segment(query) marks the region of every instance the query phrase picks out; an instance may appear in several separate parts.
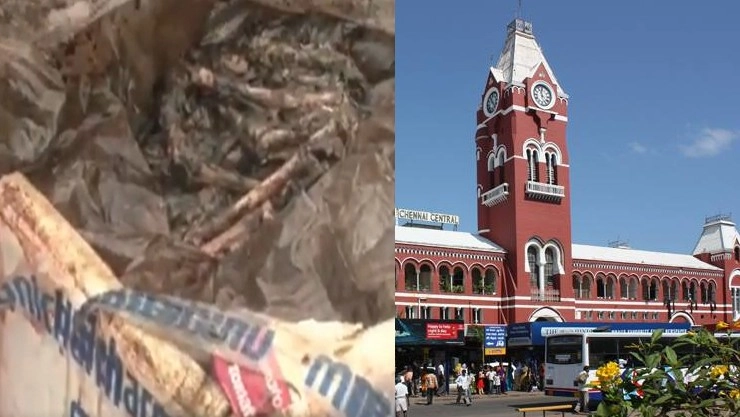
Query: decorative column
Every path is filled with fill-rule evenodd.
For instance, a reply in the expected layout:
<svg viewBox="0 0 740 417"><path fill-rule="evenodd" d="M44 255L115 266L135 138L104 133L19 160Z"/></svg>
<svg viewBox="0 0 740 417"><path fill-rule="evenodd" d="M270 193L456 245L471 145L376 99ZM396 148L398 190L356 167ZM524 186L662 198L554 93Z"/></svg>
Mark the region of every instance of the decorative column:
<svg viewBox="0 0 740 417"><path fill-rule="evenodd" d="M441 293L440 288L440 280L439 267L433 269L431 277L431 290L430 292L437 294Z"/></svg>
<svg viewBox="0 0 740 417"><path fill-rule="evenodd" d="M472 294L473 292L472 278L472 274L469 266L466 265L464 271L464 278L463 282L464 286L464 294Z"/></svg>

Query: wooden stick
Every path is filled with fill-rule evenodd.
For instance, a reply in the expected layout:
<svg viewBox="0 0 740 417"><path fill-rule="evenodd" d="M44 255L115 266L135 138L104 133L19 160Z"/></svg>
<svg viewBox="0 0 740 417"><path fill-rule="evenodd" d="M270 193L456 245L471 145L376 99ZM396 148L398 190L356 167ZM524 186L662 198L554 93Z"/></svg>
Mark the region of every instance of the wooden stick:
<svg viewBox="0 0 740 417"><path fill-rule="evenodd" d="M224 230L232 224L241 216L252 211L280 192L296 172L303 166L306 160L307 150L301 149L287 161L277 170L255 188L251 190L224 212L214 218L210 221L205 223L198 229L187 235L185 239L198 244L206 240L210 239Z"/></svg>
<svg viewBox="0 0 740 417"><path fill-rule="evenodd" d="M262 205L261 210L255 211L247 214L225 231L200 247L202 251L211 256L216 257L220 254L230 252L243 245L249 237L249 233L255 229L255 225L261 222L262 219L269 218L273 215L273 208L271 203L268 201Z"/></svg>

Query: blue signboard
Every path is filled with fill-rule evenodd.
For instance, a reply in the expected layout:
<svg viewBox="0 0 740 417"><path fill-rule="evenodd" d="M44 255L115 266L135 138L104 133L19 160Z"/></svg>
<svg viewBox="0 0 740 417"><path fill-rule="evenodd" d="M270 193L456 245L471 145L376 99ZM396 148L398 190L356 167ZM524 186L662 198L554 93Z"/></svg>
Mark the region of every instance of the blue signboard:
<svg viewBox="0 0 740 417"><path fill-rule="evenodd" d="M544 346L545 337L549 335L561 333L585 333L600 329L617 332L651 333L657 329L663 329L665 333L682 333L688 331L691 326L687 323L616 323L594 322L532 322L530 323L518 323L509 325L507 344L509 347L516 346Z"/></svg>
<svg viewBox="0 0 740 417"><path fill-rule="evenodd" d="M504 355L506 347L506 335L507 325L495 325L493 326L486 326L484 330L484 346L486 355Z"/></svg>

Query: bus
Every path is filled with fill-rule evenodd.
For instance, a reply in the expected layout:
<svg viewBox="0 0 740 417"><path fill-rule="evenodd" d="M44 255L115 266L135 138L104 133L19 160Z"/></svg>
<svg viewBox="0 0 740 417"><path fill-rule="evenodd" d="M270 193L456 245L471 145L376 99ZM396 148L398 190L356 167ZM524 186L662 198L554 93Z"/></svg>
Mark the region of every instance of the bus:
<svg viewBox="0 0 740 417"><path fill-rule="evenodd" d="M545 374L544 389L545 395L570 397L574 398L578 389L575 379L584 366L590 366L588 384L597 381L596 370L599 366L611 361L619 363L622 368L633 368L641 364L635 364L630 351L634 351L630 347L642 342L646 343L650 341L652 333L618 332L588 332L586 333L566 333L547 336L545 342ZM601 392L595 388L589 388L588 393L588 400L589 408L601 401ZM684 329L670 329L674 332L664 332L660 340L666 341L686 333ZM684 352L676 352L681 356Z"/></svg>

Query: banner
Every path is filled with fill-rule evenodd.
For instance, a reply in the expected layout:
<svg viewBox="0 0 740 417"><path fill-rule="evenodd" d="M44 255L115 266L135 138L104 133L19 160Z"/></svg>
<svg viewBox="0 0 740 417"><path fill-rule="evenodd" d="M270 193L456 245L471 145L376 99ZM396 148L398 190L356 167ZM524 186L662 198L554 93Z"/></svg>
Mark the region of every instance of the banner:
<svg viewBox="0 0 740 417"><path fill-rule="evenodd" d="M464 321L460 320L438 320L416 319L402 319L396 318L396 331L395 346L402 346L446 345L460 345L464 344Z"/></svg>

